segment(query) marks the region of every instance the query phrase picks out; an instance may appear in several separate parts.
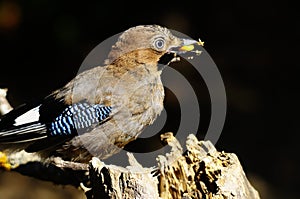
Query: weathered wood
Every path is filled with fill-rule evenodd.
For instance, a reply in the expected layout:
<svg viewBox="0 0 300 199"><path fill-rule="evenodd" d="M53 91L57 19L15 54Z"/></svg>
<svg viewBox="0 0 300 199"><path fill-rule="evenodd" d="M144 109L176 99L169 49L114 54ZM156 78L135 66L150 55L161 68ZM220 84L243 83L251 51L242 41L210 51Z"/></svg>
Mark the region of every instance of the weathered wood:
<svg viewBox="0 0 300 199"><path fill-rule="evenodd" d="M13 109L9 103L6 98L7 90L8 89L1 89L0 87L0 115L3 115L7 113Z"/></svg>
<svg viewBox="0 0 300 199"><path fill-rule="evenodd" d="M117 166L111 165L106 165L97 158L93 158L90 164L90 176L91 190L87 194L88 198L103 198L126 199L145 199L143 198L151 199L155 199L160 197L157 190L158 182L157 178L152 175L153 168L143 168L135 159L132 154L128 153L130 166L125 168Z"/></svg>
<svg viewBox="0 0 300 199"><path fill-rule="evenodd" d="M179 145L177 140L170 135L166 138L173 147L174 150L164 156L160 156L158 162L161 175L159 177L159 188L160 196L165 199L174 198L196 198L219 199L258 199L260 194L253 188L247 179L238 159L236 155L230 153L218 152L210 141L198 141L196 137L192 134L188 136L186 143L187 151L182 155L182 149L178 147ZM177 146L175 151L173 146Z"/></svg>
<svg viewBox="0 0 300 199"><path fill-rule="evenodd" d="M151 169L144 168L135 161L134 157L130 154L130 159L134 159L135 164L125 169L111 165L106 165L98 160L94 159L90 165L90 175L92 182L91 192L95 194L92 198L106 197L104 198L161 198L165 199L182 198L229 199L259 199L259 194L251 185L248 181L237 157L233 154L222 152L218 152L212 144L208 141L198 141L194 135L189 135L186 142L187 150L183 155L182 148L177 140L173 137L172 133L167 133L162 135L162 140L166 142L172 147L171 152L157 158L158 164L157 172L159 172L157 179L152 175Z"/></svg>

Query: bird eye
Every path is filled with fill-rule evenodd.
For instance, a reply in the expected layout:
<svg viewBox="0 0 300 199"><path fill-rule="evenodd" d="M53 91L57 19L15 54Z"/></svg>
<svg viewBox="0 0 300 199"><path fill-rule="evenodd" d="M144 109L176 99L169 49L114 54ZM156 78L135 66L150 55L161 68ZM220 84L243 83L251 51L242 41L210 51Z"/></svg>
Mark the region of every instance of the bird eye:
<svg viewBox="0 0 300 199"><path fill-rule="evenodd" d="M159 38L155 40L155 44L154 42L156 48L158 49L162 49L164 47L165 43L165 42L163 38Z"/></svg>

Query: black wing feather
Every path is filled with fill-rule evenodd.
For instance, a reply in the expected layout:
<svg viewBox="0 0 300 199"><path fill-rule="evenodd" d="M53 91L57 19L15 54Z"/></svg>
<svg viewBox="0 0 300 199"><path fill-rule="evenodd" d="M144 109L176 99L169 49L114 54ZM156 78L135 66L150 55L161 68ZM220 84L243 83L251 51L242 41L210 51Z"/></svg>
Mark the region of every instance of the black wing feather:
<svg viewBox="0 0 300 199"><path fill-rule="evenodd" d="M25 150L29 152L33 152L53 147L66 141L77 135L80 129L80 134L84 133L94 127L108 120L112 109L110 106L105 106L97 104L95 105L90 104L85 101L70 105L65 104L63 99L57 99L50 95L41 103L36 102L28 105L24 105L10 112L1 118L0 123L0 143L18 143L33 142ZM38 121L31 122L16 126L15 123L16 118L34 108L38 107L39 115Z"/></svg>

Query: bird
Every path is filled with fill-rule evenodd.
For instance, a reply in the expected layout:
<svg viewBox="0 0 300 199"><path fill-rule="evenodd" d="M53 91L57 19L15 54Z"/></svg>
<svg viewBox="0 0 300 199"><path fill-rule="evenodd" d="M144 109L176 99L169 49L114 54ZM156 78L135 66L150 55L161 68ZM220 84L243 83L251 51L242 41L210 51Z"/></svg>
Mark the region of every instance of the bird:
<svg viewBox="0 0 300 199"><path fill-rule="evenodd" d="M48 158L52 156L58 156L65 160L70 161L86 163L96 156L101 159L105 159L117 153L127 144L136 139L145 128L153 123L163 110L164 88L161 79L162 69L158 65L159 60L166 54L176 55L190 51L192 45L201 45L201 42L192 39L175 37L168 28L157 25L138 25L123 32L111 48L103 64L89 69L80 73L64 86L56 90L41 100L21 106L4 115L0 120L0 151L7 153L24 150L28 153L37 153L43 158Z"/></svg>

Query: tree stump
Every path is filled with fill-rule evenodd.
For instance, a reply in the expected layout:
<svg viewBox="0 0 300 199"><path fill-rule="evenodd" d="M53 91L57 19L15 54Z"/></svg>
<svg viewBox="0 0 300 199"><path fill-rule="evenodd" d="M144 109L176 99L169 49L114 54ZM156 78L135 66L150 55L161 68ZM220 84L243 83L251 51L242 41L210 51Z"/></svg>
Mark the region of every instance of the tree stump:
<svg viewBox="0 0 300 199"><path fill-rule="evenodd" d="M112 198L117 199L126 198L154 198L171 199L175 198L190 199L198 198L213 199L260 199L259 194L251 185L247 179L238 159L236 155L217 151L210 141L198 141L194 135L189 135L186 142L187 150L184 154L182 148L177 140L173 137L172 133L166 133L161 136L163 141L167 142L172 147L171 152L163 156L162 155L157 158L158 168L143 168L134 158L132 154L129 154L129 161L130 165L127 168L117 167L113 165L106 165L98 159L94 158L89 167L91 183L91 190L87 192L88 198Z"/></svg>

